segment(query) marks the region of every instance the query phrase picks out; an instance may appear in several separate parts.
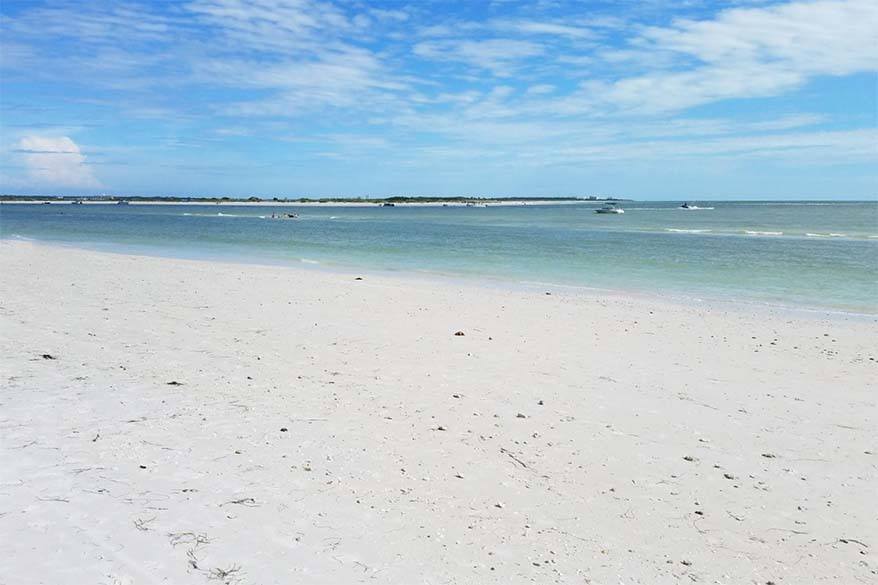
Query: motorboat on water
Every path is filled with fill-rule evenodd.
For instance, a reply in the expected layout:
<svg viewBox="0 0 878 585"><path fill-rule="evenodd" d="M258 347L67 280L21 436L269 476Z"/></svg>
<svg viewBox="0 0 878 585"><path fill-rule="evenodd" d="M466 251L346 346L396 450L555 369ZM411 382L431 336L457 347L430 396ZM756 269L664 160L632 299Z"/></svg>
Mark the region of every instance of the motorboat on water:
<svg viewBox="0 0 878 585"><path fill-rule="evenodd" d="M618 207L618 203L610 202L600 208L594 210L595 213L600 214L625 214L624 210L620 207Z"/></svg>
<svg viewBox="0 0 878 585"><path fill-rule="evenodd" d="M713 210L715 207L702 207L692 204L688 202L685 202L680 205L678 209L687 210Z"/></svg>

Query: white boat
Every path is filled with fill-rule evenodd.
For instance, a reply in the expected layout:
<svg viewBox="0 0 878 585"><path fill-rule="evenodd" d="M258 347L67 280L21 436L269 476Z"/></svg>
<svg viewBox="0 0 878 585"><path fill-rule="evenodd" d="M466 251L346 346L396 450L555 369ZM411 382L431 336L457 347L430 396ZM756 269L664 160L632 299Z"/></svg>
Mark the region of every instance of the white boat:
<svg viewBox="0 0 878 585"><path fill-rule="evenodd" d="M600 214L624 214L624 210L622 208L618 207L616 203L611 202L598 209L595 209L595 213Z"/></svg>

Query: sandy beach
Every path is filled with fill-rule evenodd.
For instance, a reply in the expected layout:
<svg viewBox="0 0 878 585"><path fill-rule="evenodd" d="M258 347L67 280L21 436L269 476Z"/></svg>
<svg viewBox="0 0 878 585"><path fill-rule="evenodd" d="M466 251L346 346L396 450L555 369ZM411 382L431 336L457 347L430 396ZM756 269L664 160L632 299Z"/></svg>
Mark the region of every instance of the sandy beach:
<svg viewBox="0 0 878 585"><path fill-rule="evenodd" d="M878 578L876 418L876 318L560 290L520 290L391 276L109 254L5 240L0 243L0 584L352 583L874 583Z"/></svg>

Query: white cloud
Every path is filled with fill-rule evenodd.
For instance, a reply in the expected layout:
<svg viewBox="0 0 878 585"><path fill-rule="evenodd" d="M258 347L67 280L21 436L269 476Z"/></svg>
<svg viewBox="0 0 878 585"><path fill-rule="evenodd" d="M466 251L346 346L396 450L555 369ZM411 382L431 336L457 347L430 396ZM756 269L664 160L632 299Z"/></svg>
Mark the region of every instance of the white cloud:
<svg viewBox="0 0 878 585"><path fill-rule="evenodd" d="M537 84L529 87L526 91L527 94L532 95L542 95L549 94L555 92L556 88L554 85L548 84Z"/></svg>
<svg viewBox="0 0 878 585"><path fill-rule="evenodd" d="M416 55L438 61L455 61L464 63L474 67L490 71L499 76L508 76L516 67L516 62L543 54L545 50L543 46L535 42L511 39L489 39L487 40L457 40L427 41L416 44L413 50Z"/></svg>
<svg viewBox="0 0 878 585"><path fill-rule="evenodd" d="M584 27L571 25L558 22L551 22L527 20L497 20L492 23L493 28L505 31L512 31L528 35L544 35L549 36L564 37L572 39L592 39L596 35L589 29Z"/></svg>
<svg viewBox="0 0 878 585"><path fill-rule="evenodd" d="M100 186L79 147L72 139L66 136L32 136L21 137L16 152L21 155L30 179L41 186L85 188L94 188Z"/></svg>
<svg viewBox="0 0 878 585"><path fill-rule="evenodd" d="M795 2L766 8L729 10L722 13L714 20L701 21L685 20L677 21L669 28L647 28L641 41L645 49L667 51L690 55L712 66L727 67L731 64L752 65L763 63L773 63L804 74L842 75L878 68L878 3L859 0L825 0L814 2Z"/></svg>
<svg viewBox="0 0 878 585"><path fill-rule="evenodd" d="M777 161L785 160L803 162L813 165L876 161L878 156L875 146L878 141L878 130L853 130L846 131L806 132L689 140L652 140L628 142L600 142L576 145L571 143L556 146L550 150L539 150L537 158L544 164L571 165L613 161L623 163L654 161L675 161L700 159L733 160L771 159Z"/></svg>
<svg viewBox="0 0 878 585"><path fill-rule="evenodd" d="M402 10L372 8L369 12L376 19L389 21L404 22L409 19L409 15L406 11Z"/></svg>
<svg viewBox="0 0 878 585"><path fill-rule="evenodd" d="M332 3L313 0L195 0L186 5L186 9L195 15L201 21L213 27L234 44L229 46L237 52L252 50L273 52L295 50L307 52L318 51L333 44L343 45L342 36L357 31L358 24Z"/></svg>
<svg viewBox="0 0 878 585"><path fill-rule="evenodd" d="M859 0L798 2L767 8L742 8L724 11L711 21L680 20L668 27L650 27L632 41L630 50L607 52L603 58L632 63L665 63L659 69L613 81L594 81L584 84L581 92L557 104L562 112L596 107L634 111L653 112L680 110L720 100L775 96L797 88L813 77L822 75L839 76L878 70L878 3Z"/></svg>

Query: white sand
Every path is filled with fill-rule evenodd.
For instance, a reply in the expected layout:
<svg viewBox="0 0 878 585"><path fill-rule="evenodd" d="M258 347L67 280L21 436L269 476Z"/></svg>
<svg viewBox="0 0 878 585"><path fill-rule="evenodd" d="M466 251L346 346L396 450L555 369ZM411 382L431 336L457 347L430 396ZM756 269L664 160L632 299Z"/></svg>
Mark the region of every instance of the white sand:
<svg viewBox="0 0 878 585"><path fill-rule="evenodd" d="M878 580L876 481L875 319L813 315L721 305L685 306L661 300L502 290L463 285L281 268L115 255L7 241L0 243L0 437L0 584L371 583L864 583Z"/></svg>

